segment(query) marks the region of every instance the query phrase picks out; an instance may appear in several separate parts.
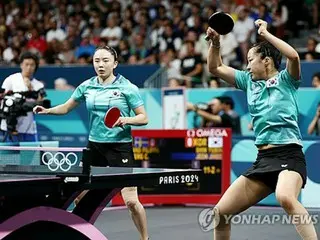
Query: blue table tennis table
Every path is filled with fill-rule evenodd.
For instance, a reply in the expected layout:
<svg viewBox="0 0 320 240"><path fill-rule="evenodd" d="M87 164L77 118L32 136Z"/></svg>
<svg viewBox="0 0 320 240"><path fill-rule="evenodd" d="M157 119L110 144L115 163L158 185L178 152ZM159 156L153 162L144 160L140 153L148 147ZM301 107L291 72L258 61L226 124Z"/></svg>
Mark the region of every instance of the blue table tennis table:
<svg viewBox="0 0 320 240"><path fill-rule="evenodd" d="M112 167L74 166L67 171L53 171L44 165L32 166L10 165L0 165L0 239L17 240L50 240L48 239L61 240L67 239L74 240L91 239L100 240L104 240L108 239L93 225L104 208L123 187L134 186L154 186L168 184L180 184L201 182L200 181L202 171L195 169L169 169L147 168L124 168ZM70 211L70 206L83 190L89 190L75 207Z"/></svg>

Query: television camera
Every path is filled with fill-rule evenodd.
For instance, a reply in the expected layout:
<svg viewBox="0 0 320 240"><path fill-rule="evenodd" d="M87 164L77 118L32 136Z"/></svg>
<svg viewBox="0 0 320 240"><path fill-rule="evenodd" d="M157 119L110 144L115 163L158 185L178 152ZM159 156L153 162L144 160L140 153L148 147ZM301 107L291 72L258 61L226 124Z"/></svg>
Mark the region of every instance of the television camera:
<svg viewBox="0 0 320 240"><path fill-rule="evenodd" d="M206 111L204 112L212 113L210 105L208 103L200 102L195 104L194 103L195 108L201 110ZM201 127L200 120L203 118L198 115L199 114L194 114L193 117L193 126L194 128L198 128Z"/></svg>
<svg viewBox="0 0 320 240"><path fill-rule="evenodd" d="M14 92L10 91L6 92L3 88L0 91L0 119L6 120L7 126L7 133L11 135L12 134L17 134L16 126L17 124L17 118L21 116L27 116L27 113L32 111L35 106L38 105L48 108L51 107L51 102L47 99L41 101L37 101L39 95L45 95L44 90L35 91L21 92Z"/></svg>

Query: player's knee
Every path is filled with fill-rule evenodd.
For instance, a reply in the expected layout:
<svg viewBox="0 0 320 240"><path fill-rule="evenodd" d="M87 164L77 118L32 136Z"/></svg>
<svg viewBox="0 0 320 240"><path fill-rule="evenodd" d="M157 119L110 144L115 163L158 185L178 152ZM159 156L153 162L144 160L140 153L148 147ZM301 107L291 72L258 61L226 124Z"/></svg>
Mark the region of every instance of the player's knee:
<svg viewBox="0 0 320 240"><path fill-rule="evenodd" d="M276 198L281 206L282 207L287 211L291 211L294 207L295 200L296 201L297 201L295 197L286 193L280 192L276 192Z"/></svg>

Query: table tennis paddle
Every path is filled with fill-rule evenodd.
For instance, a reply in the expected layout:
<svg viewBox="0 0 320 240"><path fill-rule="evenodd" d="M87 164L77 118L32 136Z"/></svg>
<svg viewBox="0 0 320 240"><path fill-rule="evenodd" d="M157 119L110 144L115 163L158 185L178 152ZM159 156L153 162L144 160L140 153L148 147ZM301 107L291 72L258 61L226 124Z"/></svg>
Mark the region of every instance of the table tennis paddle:
<svg viewBox="0 0 320 240"><path fill-rule="evenodd" d="M120 117L121 115L121 113L119 109L115 107L111 107L107 112L105 116L104 121L105 125L109 128L113 128L114 126L114 125Z"/></svg>
<svg viewBox="0 0 320 240"><path fill-rule="evenodd" d="M216 12L209 17L208 23L209 27L210 27L216 31L217 33L221 35L225 35L231 32L234 26L234 22L231 16L231 15L228 14L223 12ZM207 35L205 38L206 42L207 41L210 39Z"/></svg>

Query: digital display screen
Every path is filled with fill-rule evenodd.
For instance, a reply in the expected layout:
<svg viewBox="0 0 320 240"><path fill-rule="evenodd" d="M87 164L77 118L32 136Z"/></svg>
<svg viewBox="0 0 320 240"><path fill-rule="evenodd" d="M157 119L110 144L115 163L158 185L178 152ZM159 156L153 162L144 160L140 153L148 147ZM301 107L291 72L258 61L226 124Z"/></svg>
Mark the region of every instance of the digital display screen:
<svg viewBox="0 0 320 240"><path fill-rule="evenodd" d="M203 170L203 174L201 176L201 181L198 183L192 183L180 185L171 184L169 182L160 186L148 187L139 187L139 194L221 194L222 190L222 172L223 168L222 164L224 153L224 136L197 136L186 131L178 136L170 135L170 130L163 137L158 136L152 137L135 136L133 142L135 161L142 161L142 166L154 168L166 168L187 169L185 168L199 169Z"/></svg>

